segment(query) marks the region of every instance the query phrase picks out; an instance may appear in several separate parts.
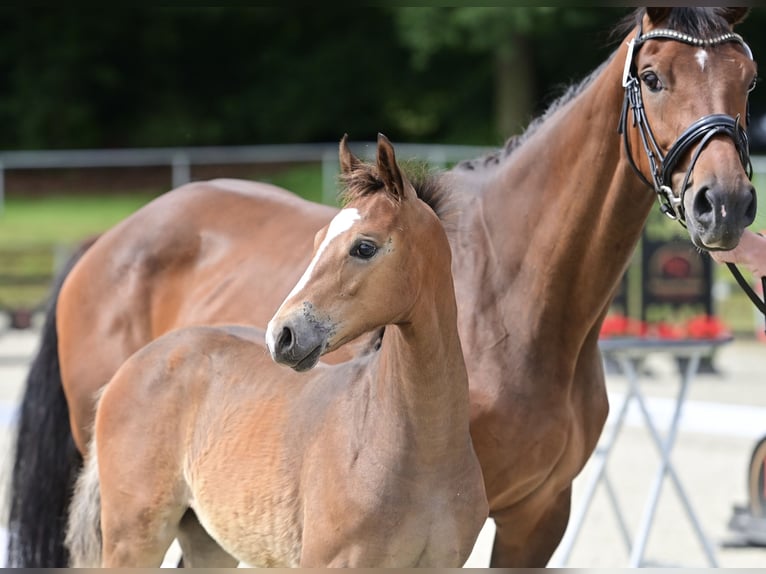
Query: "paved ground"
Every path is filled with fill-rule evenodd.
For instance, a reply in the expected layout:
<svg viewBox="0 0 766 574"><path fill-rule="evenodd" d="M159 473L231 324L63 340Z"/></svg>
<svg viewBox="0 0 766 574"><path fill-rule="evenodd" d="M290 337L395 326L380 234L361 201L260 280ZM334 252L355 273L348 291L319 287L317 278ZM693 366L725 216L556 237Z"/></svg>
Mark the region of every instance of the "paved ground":
<svg viewBox="0 0 766 574"><path fill-rule="evenodd" d="M733 506L746 502L746 470L755 441L766 433L766 343L739 339L719 349L713 363L718 373L699 375L692 384L681 423L681 428L671 460L706 533L713 543L719 565L723 567L766 567L766 548L722 548L721 543L732 536L727 527ZM660 464L658 453L636 409L632 408L608 464L608 473L621 505L629 532L636 532L654 475ZM626 567L629 555L605 489L602 484L597 490L569 560L563 565L560 551L554 555L551 565L590 568ZM645 558L652 565L707 566L705 556L670 480L663 483L653 529L649 536ZM37 347L36 331L4 331L0 321L0 454L7 462L10 427L27 368L27 361ZM666 429L678 384L675 364L670 357L660 354L649 358L642 387L649 398L649 407L662 432ZM487 566L493 526L490 520L481 535L467 566L482 567ZM626 390L625 376L610 373L608 383L613 409ZM596 461L594 457L574 483L574 508L581 499L585 484L595 470Z"/></svg>

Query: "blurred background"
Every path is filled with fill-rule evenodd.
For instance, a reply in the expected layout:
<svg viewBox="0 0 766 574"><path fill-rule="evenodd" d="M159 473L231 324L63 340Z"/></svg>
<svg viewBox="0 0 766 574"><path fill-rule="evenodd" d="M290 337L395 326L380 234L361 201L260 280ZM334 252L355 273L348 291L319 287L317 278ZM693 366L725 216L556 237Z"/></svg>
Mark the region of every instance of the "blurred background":
<svg viewBox="0 0 766 574"><path fill-rule="evenodd" d="M508 137L519 133L572 83L584 77L612 52L620 40L609 33L630 8L500 7L437 8L379 7L300 9L287 6L254 8L166 8L74 10L54 7L0 10L0 220L0 309L20 311L14 321L26 322L26 309L41 307L53 270L79 240L104 230L157 195L188 180L224 176L268 180L317 201L334 201L333 165L337 141L346 132L354 142L371 141L380 130L398 145L410 143L438 147L412 148L439 168L502 144ZM716 304L731 315L735 330L752 332L752 312L724 276ZM766 89L752 92L751 143L755 154L766 152ZM766 10L754 9L740 29L756 55L766 53ZM641 288L636 279L626 287L632 292ZM755 227L766 227L766 216L761 215Z"/></svg>
<svg viewBox="0 0 766 574"><path fill-rule="evenodd" d="M2 378L0 413L7 428L37 340L34 327L41 319L54 273L74 247L89 236L102 232L160 194L187 181L220 177L237 177L269 181L316 201L333 202L338 141L345 132L360 149L382 131L402 150L441 169L502 145L508 137L518 134L571 84L580 80L607 58L621 40L610 33L631 7L425 7L205 8L84 8L71 6L0 10L0 330ZM751 344L725 347L707 371L717 374L694 385L688 417L707 429L714 418L730 431L744 417L739 405L723 420L721 403L748 403L753 420L766 421L766 394L761 383L763 322L726 270L692 248L685 230L654 212L615 302L615 314L677 324L702 314L713 314L740 340ZM690 442L679 445L699 501L705 501L702 519L716 537L723 536L732 503L746 498L744 477L754 441L764 435L760 424L751 424L739 435L692 430ZM758 86L751 94L750 136L761 208L753 229L766 231L766 87ZM704 286L686 300L646 304L646 274L659 259L668 275L697 273ZM739 29L757 58L766 59L766 9L754 8ZM620 556L611 563L615 529L609 524L588 548L579 560L585 566L622 564ZM675 363L650 364L650 391L663 400L677 374ZM636 461L642 446L633 442L620 469L630 476L650 465ZM724 566L762 564L763 553L744 559L741 551L731 551ZM663 536L672 552L686 559L697 549L677 545L673 536ZM609 388L623 390L625 382L612 372ZM666 528L676 528L678 512L671 506ZM634 505L637 519L644 490L638 491ZM715 401L715 417L702 408Z"/></svg>

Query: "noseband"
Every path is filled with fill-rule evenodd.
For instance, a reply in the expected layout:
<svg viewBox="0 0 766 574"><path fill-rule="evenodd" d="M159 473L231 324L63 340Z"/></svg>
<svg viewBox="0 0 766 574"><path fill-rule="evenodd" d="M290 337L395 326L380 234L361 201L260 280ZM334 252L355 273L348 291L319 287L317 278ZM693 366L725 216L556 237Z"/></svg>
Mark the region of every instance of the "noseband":
<svg viewBox="0 0 766 574"><path fill-rule="evenodd" d="M752 178L752 167L749 154L749 146L747 133L740 123L740 116L734 117L724 114L711 114L698 119L682 133L663 157L647 119L642 98L640 82L635 72L634 57L642 45L649 39L664 39L673 40L700 47L708 47L734 41L741 45L752 60L752 52L741 36L732 32L709 39L702 39L670 29L655 29L643 35L640 23L636 38L630 39L623 76L625 95L618 132L622 134L630 165L643 182L657 193L661 211L670 218L686 226L686 221L683 203L687 185L697 160L703 149L712 138L720 134L730 137L733 141L748 177ZM634 160L626 128L630 109L634 124L638 129L649 164L653 182L649 181L638 168ZM671 178L681 158L696 144L678 196L673 194Z"/></svg>

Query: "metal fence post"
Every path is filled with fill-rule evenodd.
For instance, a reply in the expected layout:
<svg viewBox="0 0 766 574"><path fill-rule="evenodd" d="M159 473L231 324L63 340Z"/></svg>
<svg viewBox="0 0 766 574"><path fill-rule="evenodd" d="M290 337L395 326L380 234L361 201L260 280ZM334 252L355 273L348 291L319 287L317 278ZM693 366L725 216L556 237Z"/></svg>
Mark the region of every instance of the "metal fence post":
<svg viewBox="0 0 766 574"><path fill-rule="evenodd" d="M177 153L173 155L172 162L172 187L175 188L187 183L191 180L191 171L189 157L183 153Z"/></svg>
<svg viewBox="0 0 766 574"><path fill-rule="evenodd" d="M5 174L4 163L0 160L0 216L4 215L5 207Z"/></svg>
<svg viewBox="0 0 766 574"><path fill-rule="evenodd" d="M339 172L338 157L337 152L327 150L322 155L322 203L329 205L337 205L337 177Z"/></svg>

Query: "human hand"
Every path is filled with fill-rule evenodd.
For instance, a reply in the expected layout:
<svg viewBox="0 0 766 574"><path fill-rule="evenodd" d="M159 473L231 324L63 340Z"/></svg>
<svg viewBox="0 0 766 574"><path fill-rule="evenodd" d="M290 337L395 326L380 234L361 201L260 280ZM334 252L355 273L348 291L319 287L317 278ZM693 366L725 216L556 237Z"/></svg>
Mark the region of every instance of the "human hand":
<svg viewBox="0 0 766 574"><path fill-rule="evenodd" d="M713 259L719 263L733 263L742 265L756 277L766 277L766 237L746 229L737 247L728 251L711 251L710 254Z"/></svg>

